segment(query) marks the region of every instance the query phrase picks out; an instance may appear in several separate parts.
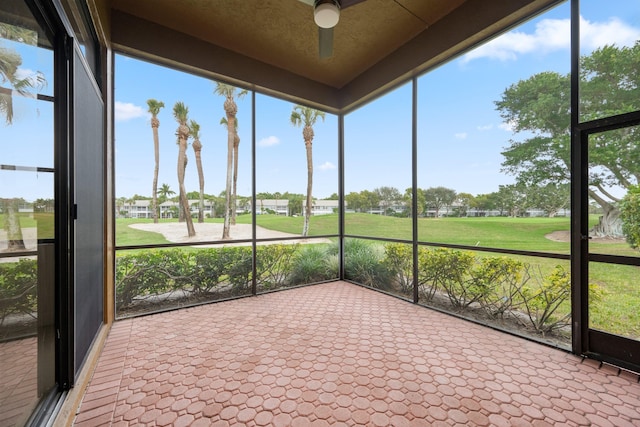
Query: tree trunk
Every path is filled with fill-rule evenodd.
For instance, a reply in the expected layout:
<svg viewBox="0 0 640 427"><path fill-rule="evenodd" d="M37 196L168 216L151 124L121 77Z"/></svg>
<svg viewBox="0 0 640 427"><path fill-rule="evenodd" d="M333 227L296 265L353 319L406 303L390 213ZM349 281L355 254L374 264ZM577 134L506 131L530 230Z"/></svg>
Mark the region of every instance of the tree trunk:
<svg viewBox="0 0 640 427"><path fill-rule="evenodd" d="M178 222L183 223L181 222L185 222L185 217L184 210L182 205L182 201L183 195L181 191L179 193L178 216Z"/></svg>
<svg viewBox="0 0 640 427"><path fill-rule="evenodd" d="M620 218L620 213L619 209L612 205L608 204L603 207L604 211L603 215L599 217L599 221L589 232L590 236L595 237L604 237L623 238L624 236L622 229L622 222Z"/></svg>
<svg viewBox="0 0 640 427"><path fill-rule="evenodd" d="M231 204L232 206L231 221L231 225L236 225L236 211L237 187L238 165L238 156L240 139L236 131L234 137L233 172L233 183Z"/></svg>
<svg viewBox="0 0 640 427"><path fill-rule="evenodd" d="M235 117L231 116L227 114L228 143L227 146L228 150L227 157L227 171L226 180L225 203L225 213L222 240L230 240L230 230L232 187L232 178L233 152L235 129Z"/></svg>
<svg viewBox="0 0 640 427"><path fill-rule="evenodd" d="M186 164L186 139L183 137L179 137L179 143L178 166L177 164L180 199L180 205L182 208L187 226L188 236L191 237L195 236L195 230L191 216L184 183Z"/></svg>
<svg viewBox="0 0 640 427"><path fill-rule="evenodd" d="M154 223L158 223L158 211L157 188L159 169L159 138L158 131L159 121L155 116L152 120L152 124L154 145L154 157L155 161L153 181L152 200L153 217Z"/></svg>
<svg viewBox="0 0 640 427"><path fill-rule="evenodd" d="M199 180L199 201L198 220L199 224L204 222L204 177L201 158L201 145L197 139L193 144L196 159L196 163L198 172Z"/></svg>
<svg viewBox="0 0 640 427"><path fill-rule="evenodd" d="M589 235L593 237L602 237L623 238L624 236L622 229L622 222L620 218L620 211L614 204L610 203L595 192L590 189L589 192L590 197L602 207L603 211L603 215L599 218L599 222L589 231Z"/></svg>
<svg viewBox="0 0 640 427"><path fill-rule="evenodd" d="M26 249L24 242L18 213L17 200L15 199L5 199L5 229L7 233L7 247L6 251L21 251Z"/></svg>
<svg viewBox="0 0 640 427"><path fill-rule="evenodd" d="M312 187L313 175L312 152L312 140L306 140L305 143L307 159L308 178L306 200L305 215L302 236L307 236L309 229L309 224L312 208Z"/></svg>

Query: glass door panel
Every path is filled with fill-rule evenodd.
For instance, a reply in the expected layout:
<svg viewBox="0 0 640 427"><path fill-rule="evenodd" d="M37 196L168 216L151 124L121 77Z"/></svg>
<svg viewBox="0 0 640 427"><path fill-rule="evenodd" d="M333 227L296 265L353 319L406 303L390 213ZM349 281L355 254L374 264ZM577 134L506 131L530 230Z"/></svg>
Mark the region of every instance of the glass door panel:
<svg viewBox="0 0 640 427"><path fill-rule="evenodd" d="M640 118L637 114L628 120L620 117L594 123L583 142L587 149L587 172L584 177L583 185L588 196L582 209L588 210L587 222L588 236L584 236L588 250L587 285L582 287L587 290L588 314L587 334L588 338L587 352L606 360L635 369L640 365L640 284L638 279L640 271L640 154L640 127L637 123Z"/></svg>
<svg viewBox="0 0 640 427"><path fill-rule="evenodd" d="M54 320L55 306L54 194L53 71L54 58L50 43L43 35L25 2L16 1L4 6L0 20L0 127L0 374L3 385L0 389L0 426L20 426L25 424L39 403L55 386L55 360Z"/></svg>

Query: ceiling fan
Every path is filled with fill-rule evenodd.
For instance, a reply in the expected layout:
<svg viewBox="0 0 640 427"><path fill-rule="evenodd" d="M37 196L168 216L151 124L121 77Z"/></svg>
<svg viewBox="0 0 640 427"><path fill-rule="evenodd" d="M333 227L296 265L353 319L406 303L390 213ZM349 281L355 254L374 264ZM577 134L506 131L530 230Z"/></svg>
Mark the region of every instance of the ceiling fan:
<svg viewBox="0 0 640 427"><path fill-rule="evenodd" d="M365 0L298 0L304 3L314 7L314 19L319 31L319 55L322 59L331 57L333 53L333 30L339 19L341 9L345 9L364 1Z"/></svg>

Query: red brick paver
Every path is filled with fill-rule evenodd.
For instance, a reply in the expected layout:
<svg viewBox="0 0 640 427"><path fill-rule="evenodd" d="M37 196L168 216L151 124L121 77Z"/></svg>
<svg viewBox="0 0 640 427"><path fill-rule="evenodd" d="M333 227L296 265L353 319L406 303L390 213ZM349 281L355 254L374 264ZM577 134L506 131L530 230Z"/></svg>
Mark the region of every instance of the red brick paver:
<svg viewBox="0 0 640 427"><path fill-rule="evenodd" d="M439 313L349 283L335 282L115 322L76 419L75 426L109 425L251 425L299 426L308 425L373 425L498 425L640 425L640 385L635 374L599 366L572 355Z"/></svg>

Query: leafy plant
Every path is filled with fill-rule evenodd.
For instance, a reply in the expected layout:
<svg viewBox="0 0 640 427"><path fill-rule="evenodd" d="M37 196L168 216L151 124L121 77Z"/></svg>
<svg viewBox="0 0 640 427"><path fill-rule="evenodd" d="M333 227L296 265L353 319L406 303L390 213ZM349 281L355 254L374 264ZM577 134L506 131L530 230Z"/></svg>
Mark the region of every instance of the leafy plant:
<svg viewBox="0 0 640 427"><path fill-rule="evenodd" d="M372 245L362 240L356 239L347 239L345 242L344 256L345 262L345 277L363 285L381 289L389 290L391 281L393 274L388 269L383 260L383 254L378 245Z"/></svg>
<svg viewBox="0 0 640 427"><path fill-rule="evenodd" d="M431 300L437 289L443 290L447 295L453 307L460 308L465 307L478 300L480 295L467 286L470 272L475 260L475 256L468 252L439 248L432 250L427 250L419 254L420 271L419 279L423 289L423 293L427 296L427 300ZM426 292L423 288L427 287Z"/></svg>
<svg viewBox="0 0 640 427"><path fill-rule="evenodd" d="M550 275L544 277L539 287L523 286L519 292L523 302L529 320L534 329L539 332L544 336L545 334L562 328L570 324L570 313L557 313L559 308L570 296L570 273L565 270L562 266L556 266Z"/></svg>
<svg viewBox="0 0 640 427"><path fill-rule="evenodd" d="M285 286L292 262L292 258L298 249L299 245L272 244L257 247L257 262L257 282L260 287L264 289L276 289Z"/></svg>
<svg viewBox="0 0 640 427"><path fill-rule="evenodd" d="M226 273L228 277L228 280L236 292L237 292L248 287L251 280L253 267L252 252L251 247L243 246L237 247L225 248L222 250L222 254L226 268Z"/></svg>
<svg viewBox="0 0 640 427"><path fill-rule="evenodd" d="M622 221L622 231L627 241L633 249L638 249L640 246L640 186L636 185L630 187L627 193L620 202L620 217Z"/></svg>
<svg viewBox="0 0 640 427"><path fill-rule="evenodd" d="M411 245L399 243L390 243L385 246L385 254L384 263L387 269L393 273L395 280L399 286L402 293L405 294L410 294L413 290L413 249Z"/></svg>
<svg viewBox="0 0 640 427"><path fill-rule="evenodd" d="M337 260L337 256L330 255L326 248L319 245L309 245L298 251L293 259L288 280L290 285L304 284L318 282L325 280L333 279L338 277L338 265L332 261Z"/></svg>
<svg viewBox="0 0 640 427"><path fill-rule="evenodd" d="M513 258L503 257L487 257L480 260L471 272L470 287L472 293L477 295L477 299L483 309L489 316L503 318L504 314L519 307L522 303L520 296L520 291L530 278L526 264Z"/></svg>

